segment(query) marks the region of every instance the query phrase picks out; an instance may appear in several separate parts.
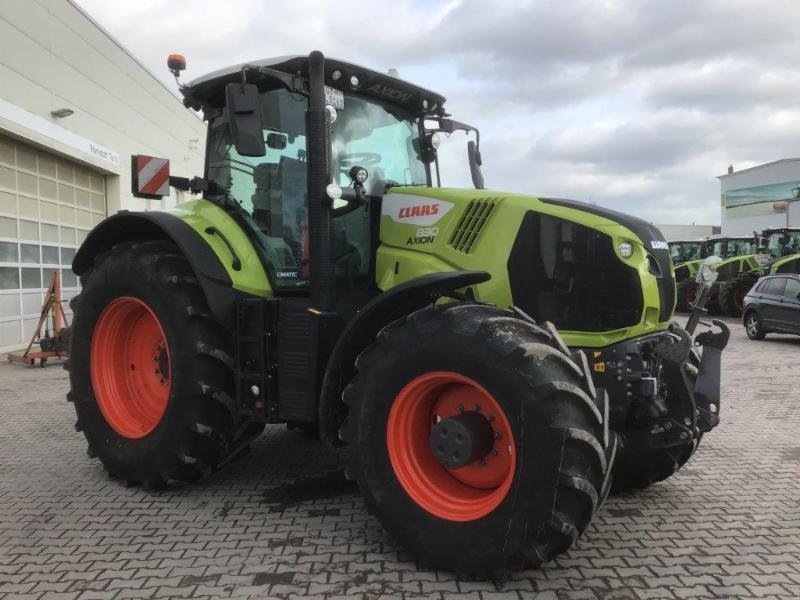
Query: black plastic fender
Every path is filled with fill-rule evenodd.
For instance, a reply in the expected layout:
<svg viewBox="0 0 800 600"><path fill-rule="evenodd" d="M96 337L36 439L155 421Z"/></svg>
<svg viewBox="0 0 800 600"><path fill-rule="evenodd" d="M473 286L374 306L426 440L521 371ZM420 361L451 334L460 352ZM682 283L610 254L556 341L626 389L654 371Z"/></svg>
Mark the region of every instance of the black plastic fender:
<svg viewBox="0 0 800 600"><path fill-rule="evenodd" d="M135 212L121 211L101 222L93 229L78 250L72 264L72 270L80 276L93 266L94 257L121 242L137 240L165 239L174 242L189 262L204 293L214 316L233 331L235 326L235 304L237 293L233 288L231 279L222 263L206 241L189 225L174 215L163 212Z"/></svg>
<svg viewBox="0 0 800 600"><path fill-rule="evenodd" d="M321 388L318 413L320 436L331 445L339 445L338 429L343 417L344 406L341 400L341 393L354 374L354 362L359 353L372 342L383 327L400 318L422 308L459 289L488 281L491 275L483 271L457 271L427 274L399 285L373 298L348 323L334 346L327 364Z"/></svg>

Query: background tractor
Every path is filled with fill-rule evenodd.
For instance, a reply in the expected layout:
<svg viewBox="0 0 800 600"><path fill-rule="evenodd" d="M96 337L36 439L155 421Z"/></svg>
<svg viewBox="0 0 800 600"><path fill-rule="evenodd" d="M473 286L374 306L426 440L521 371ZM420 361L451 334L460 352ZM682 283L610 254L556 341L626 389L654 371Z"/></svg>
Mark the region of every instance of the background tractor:
<svg viewBox="0 0 800 600"><path fill-rule="evenodd" d="M94 228L72 263L83 285L74 302L69 394L90 449L114 478L149 487L202 479L229 461L269 423L289 423L345 449L347 476L357 482L368 507L403 545L436 565L461 571L493 573L543 562L570 548L610 490L643 487L669 476L690 458L702 435L718 424L720 361L727 331L691 334L671 323L675 293L668 247L657 229L636 218L580 202L484 191L478 130L448 117L442 96L399 79L314 52L225 68L181 87L186 107L201 111L208 124L205 174L191 179L169 177L164 161L141 156L132 158L134 192L151 197L163 194L164 182L203 195L166 212L118 213ZM475 133L466 150L475 190L439 188L437 136L458 131ZM175 55L168 62L176 77L186 63Z"/></svg>
<svg viewBox="0 0 800 600"><path fill-rule="evenodd" d="M674 268L673 272L676 282L676 306L678 310L689 310L693 304L696 296L695 278L703 259L710 255L712 244L706 239L684 240L669 242L670 255Z"/></svg>
<svg viewBox="0 0 800 600"><path fill-rule="evenodd" d="M723 304L727 306L728 298L722 296L720 292L726 282L736 277L741 273L750 271L759 267L759 259L755 254L757 246L752 236L714 236L706 239L705 256L716 256L722 259L717 268L718 279L711 288L707 302L709 311L718 314L724 311ZM675 267L677 298L676 308L680 311L687 312L691 310L696 298L699 284L695 279L702 260L692 260Z"/></svg>
<svg viewBox="0 0 800 600"><path fill-rule="evenodd" d="M781 228L764 230L759 237L761 256L757 267L741 273L724 283L719 294L721 307L726 314L733 317L741 317L746 295L761 276L785 273L800 273L800 228Z"/></svg>

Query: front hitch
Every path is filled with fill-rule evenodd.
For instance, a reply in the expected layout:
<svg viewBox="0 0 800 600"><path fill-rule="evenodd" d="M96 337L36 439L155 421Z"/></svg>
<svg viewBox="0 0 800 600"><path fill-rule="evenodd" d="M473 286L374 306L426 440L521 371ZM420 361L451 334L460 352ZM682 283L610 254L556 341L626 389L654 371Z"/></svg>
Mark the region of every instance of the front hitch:
<svg viewBox="0 0 800 600"><path fill-rule="evenodd" d="M712 324L719 329L718 333L710 330L698 334L695 339L695 343L703 348L699 371L693 390L697 412L697 426L702 431L708 431L719 424L720 380L722 352L728 344L730 333L728 326L720 320L712 320Z"/></svg>
<svg viewBox="0 0 800 600"><path fill-rule="evenodd" d="M730 333L726 323L713 319L712 324L720 329L717 333L711 330L698 334L694 339L694 345L702 349L698 367L689 359L693 351L691 337L688 331L674 324L670 327L671 339L666 339L656 346L655 353L661 359L663 379L667 390L667 418L671 421L677 421L685 430L678 435L678 443L685 442L692 438L698 438L701 434L709 431L719 424L721 361L721 354L728 342ZM662 439L657 445L670 445L670 440ZM696 373L693 382L688 375Z"/></svg>

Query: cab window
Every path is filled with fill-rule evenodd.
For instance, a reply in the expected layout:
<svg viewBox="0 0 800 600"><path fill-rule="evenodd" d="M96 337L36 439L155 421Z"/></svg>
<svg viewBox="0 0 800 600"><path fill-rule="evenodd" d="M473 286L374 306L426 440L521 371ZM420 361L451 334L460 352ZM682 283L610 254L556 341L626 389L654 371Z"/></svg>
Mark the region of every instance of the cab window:
<svg viewBox="0 0 800 600"><path fill-rule="evenodd" d="M208 154L208 179L217 185L221 195L238 203L248 215L250 223L267 254L271 276L279 287L304 287L309 277L308 224L306 200L307 174L305 123L306 100L279 88L261 93L261 115L266 145L266 155L258 157L244 157L239 155L231 141L227 108L210 123Z"/></svg>

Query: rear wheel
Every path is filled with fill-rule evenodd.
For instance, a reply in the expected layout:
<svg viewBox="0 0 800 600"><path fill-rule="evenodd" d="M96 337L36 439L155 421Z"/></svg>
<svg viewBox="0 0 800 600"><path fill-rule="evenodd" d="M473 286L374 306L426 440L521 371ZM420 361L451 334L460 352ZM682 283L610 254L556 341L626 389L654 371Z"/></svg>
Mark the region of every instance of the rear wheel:
<svg viewBox="0 0 800 600"><path fill-rule="evenodd" d="M125 481L159 487L170 480L197 481L217 468L247 437L260 429L236 414L234 395L232 340L228 331L212 316L188 263L174 245L162 241L126 242L96 257L94 268L82 277L83 290L73 303L75 313L71 334L69 399L74 403L78 419L75 427L87 437L89 456L97 456L110 474Z"/></svg>
<svg viewBox="0 0 800 600"><path fill-rule="evenodd" d="M676 291L677 296L676 309L681 312L690 312L697 296L698 284L691 279L684 279L677 284Z"/></svg>
<svg viewBox="0 0 800 600"><path fill-rule="evenodd" d="M757 275L750 273L743 273L729 281L722 287L719 293L719 303L722 310L726 315L733 317L741 317L744 306L744 298L758 279Z"/></svg>
<svg viewBox="0 0 800 600"><path fill-rule="evenodd" d="M405 547L436 565L466 573L494 574L546 561L567 550L588 525L595 510L607 493L616 437L607 430L607 403L597 399L582 353L574 361L553 330L544 329L510 311L482 305L462 304L424 309L385 328L357 360L357 375L343 395L350 412L341 433L348 445L348 475L357 481L369 508Z"/></svg>
<svg viewBox="0 0 800 600"><path fill-rule="evenodd" d="M748 336L752 340L762 340L766 337L766 332L764 329L762 320L755 310L751 310L744 315L743 321L745 326L745 330Z"/></svg>

